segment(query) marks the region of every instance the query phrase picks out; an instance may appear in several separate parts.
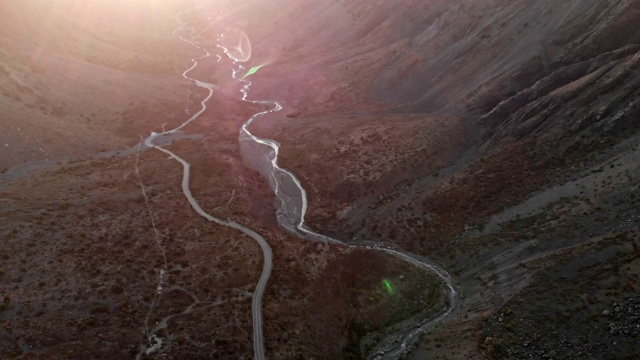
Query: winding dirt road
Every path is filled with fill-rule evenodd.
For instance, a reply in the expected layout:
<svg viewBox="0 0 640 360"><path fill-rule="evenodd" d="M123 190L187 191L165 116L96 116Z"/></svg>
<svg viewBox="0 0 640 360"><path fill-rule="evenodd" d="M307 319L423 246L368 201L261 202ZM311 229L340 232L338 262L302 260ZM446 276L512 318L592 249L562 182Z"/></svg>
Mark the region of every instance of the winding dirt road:
<svg viewBox="0 0 640 360"><path fill-rule="evenodd" d="M153 132L144 140L144 144L149 147L160 151L177 161L183 166L182 191L193 209L201 216L209 221L238 230L255 240L259 245L263 253L264 262L262 272L252 298L252 311L254 354L255 359L265 359L262 329L262 300L266 286L272 270L272 251L268 243L261 235L247 227L233 221L220 219L213 216L206 212L192 195L189 185L190 177L190 164L185 160L174 153L154 143L156 139L174 134L199 117L207 108L206 102L214 95L214 85L191 78L187 74L198 66L197 59L205 58L212 56L209 52L191 41L181 36L178 32L185 25L182 25L173 32L184 41L202 50L206 54L201 57L192 59L193 65L181 75L188 80L194 82L196 86L207 89L209 94L201 101L201 109L176 128L158 133ZM148 333L149 342L161 344L161 342L156 334ZM159 346L154 345L149 349L159 350Z"/></svg>
<svg viewBox="0 0 640 360"><path fill-rule="evenodd" d="M440 266L420 256L382 244L350 244L312 231L305 225L305 217L308 206L306 192L299 180L291 171L278 167L278 156L280 145L276 141L257 137L249 131L249 126L257 119L266 114L279 111L283 108L281 104L272 100L252 101L247 99L249 88L251 83L243 78L237 79L238 71L243 69L224 47L218 45L233 61L232 76L246 85L242 88L243 100L248 102L272 105L272 108L255 114L242 125L240 132L239 139L245 161L255 168L267 179L276 196L278 222L283 228L305 239L385 252L426 270L435 272L446 285L448 302L447 307L434 318L426 319L411 319L404 321L401 325L402 330L382 340L374 350L369 358L376 359L395 359L407 352L420 336L446 317L455 309L458 295L452 277ZM272 268L272 251L264 237L247 227L232 221L216 218L205 211L191 193L189 185L191 165L185 160L154 142L165 136L171 136L199 117L207 108L206 104L214 92L214 85L191 78L187 74L198 66L197 59L212 56L209 52L178 33L184 24L174 31L175 36L205 52L204 56L192 59L193 65L182 74L184 78L192 82L197 86L208 90L208 94L201 102L201 109L178 127L159 133L152 132L143 142L147 146L162 152L183 165L182 190L193 209L201 216L209 221L239 230L253 239L260 245L264 256L263 270L253 295L252 306L254 358L260 360L265 359L264 346L262 331L262 299ZM157 343L149 349L157 351L161 342L156 334L148 333L149 341Z"/></svg>

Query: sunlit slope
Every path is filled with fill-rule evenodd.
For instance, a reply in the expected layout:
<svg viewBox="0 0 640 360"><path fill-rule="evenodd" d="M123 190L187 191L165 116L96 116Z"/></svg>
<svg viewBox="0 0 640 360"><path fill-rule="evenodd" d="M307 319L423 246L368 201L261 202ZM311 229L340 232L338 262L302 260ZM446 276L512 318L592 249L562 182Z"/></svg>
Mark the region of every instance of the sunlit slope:
<svg viewBox="0 0 640 360"><path fill-rule="evenodd" d="M0 15L0 83L2 88L0 106L3 115L0 141L4 150L0 156L0 169L26 161L44 159L125 146L132 143L138 136L133 117L143 117L142 108L153 108L159 99L167 100L177 98L171 85L179 75L172 64L180 64L189 58L187 53L179 60L181 46L170 33L178 25L173 17L177 11L157 2L136 1L97 2L57 1L4 1Z"/></svg>

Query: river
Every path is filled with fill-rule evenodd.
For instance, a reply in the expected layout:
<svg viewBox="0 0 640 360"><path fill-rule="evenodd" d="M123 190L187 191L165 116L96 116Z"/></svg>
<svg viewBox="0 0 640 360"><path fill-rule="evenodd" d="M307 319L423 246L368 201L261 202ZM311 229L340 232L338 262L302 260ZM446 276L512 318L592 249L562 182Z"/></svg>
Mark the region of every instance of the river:
<svg viewBox="0 0 640 360"><path fill-rule="evenodd" d="M242 67L222 45L217 46L234 61L231 71L233 78L244 84L241 90L243 100L248 102L271 105L270 109L255 114L242 125L239 136L243 158L247 164L261 173L268 181L275 195L277 219L282 228L306 240L345 245L354 248L360 248L385 252L426 270L435 272L446 285L447 299L447 307L433 318L425 319L407 319L400 324L401 330L384 339L373 349L370 359L396 359L407 353L419 337L445 318L455 309L458 296L452 277L440 266L421 256L374 242L353 244L312 231L306 226L305 217L308 205L306 192L300 181L291 171L281 168L278 164L278 157L280 146L275 140L258 138L249 129L250 125L264 115L282 110L283 106L279 102L271 100L249 100L248 96L251 82L237 76ZM181 164L183 168L182 183L182 191L193 209L201 216L209 221L236 229L251 237L261 246L264 259L262 273L252 297L252 313L254 358L260 360L265 359L262 329L262 299L272 268L272 251L264 237L247 227L232 221L217 218L205 212L192 195L189 186L191 164L174 153L162 147L157 141L164 137L174 135L187 125L198 118L207 108L206 102L214 95L215 85L191 78L188 74L198 66L198 59L212 56L209 52L192 41L180 35L183 24L173 32L184 41L201 50L206 55L192 59L192 66L181 75L197 86L208 90L208 94L201 102L201 109L176 128L158 133L154 132L144 140L144 145L164 153ZM147 354L160 350L162 342L158 335L148 331L147 335L150 345L146 350Z"/></svg>

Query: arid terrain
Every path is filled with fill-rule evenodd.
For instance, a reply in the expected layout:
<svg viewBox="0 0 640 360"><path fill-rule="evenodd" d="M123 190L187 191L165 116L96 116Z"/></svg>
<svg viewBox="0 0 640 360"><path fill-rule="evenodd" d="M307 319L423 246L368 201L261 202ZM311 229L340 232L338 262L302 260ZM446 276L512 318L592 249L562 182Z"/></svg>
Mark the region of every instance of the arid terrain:
<svg viewBox="0 0 640 360"><path fill-rule="evenodd" d="M373 349L403 321L415 317L430 319L451 305L441 278L387 253L345 245L374 243L400 249L436 262L451 275L460 294L451 313L424 331L401 357L408 359L636 359L640 353L640 46L640 0L506 1L502 0L368 1L127 1L97 2L17 0L0 5L0 296L0 358L87 358L252 359L252 298L265 261L259 245L251 237L198 216L182 192L183 167L162 152L140 145L143 137L178 126L199 110L207 92L183 76L194 58L205 56L188 76L216 86L205 113L181 130L186 135L162 145L191 163L189 189L202 208L216 218L233 220L263 235L273 251L273 267L262 303L265 352L269 359L371 359ZM257 136L279 142L279 165L295 174L308 195L307 227L347 244L314 242L283 230L276 219L276 198L266 179L243 160L237 136L243 123L267 105L242 101L241 88L249 83L248 99L280 101L284 109L261 117L249 127ZM231 43L238 33L247 37L239 46L247 61L235 65L217 45ZM241 82L231 74L237 66L261 68Z"/></svg>

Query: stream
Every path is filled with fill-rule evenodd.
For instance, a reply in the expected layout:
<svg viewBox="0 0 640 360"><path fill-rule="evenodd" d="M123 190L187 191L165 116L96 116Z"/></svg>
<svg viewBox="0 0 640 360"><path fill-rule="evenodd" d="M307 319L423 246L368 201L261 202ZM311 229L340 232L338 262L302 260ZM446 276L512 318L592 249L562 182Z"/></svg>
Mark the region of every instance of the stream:
<svg viewBox="0 0 640 360"><path fill-rule="evenodd" d="M369 357L371 359L396 359L407 353L420 336L449 315L456 305L458 294L451 276L440 266L418 255L375 242L353 244L321 234L313 231L306 226L305 217L308 205L306 192L299 180L291 171L281 168L278 164L278 157L280 144L273 140L259 138L250 132L249 127L254 121L268 113L278 111L284 107L276 101L253 101L247 100L248 92L251 82L241 79L246 83L242 90L244 95L243 100L255 103L271 104L273 109L253 115L241 128L239 139L241 146L243 157L247 163L268 179L270 185L276 196L276 210L278 222L282 228L308 240L345 245L349 247L381 251L397 257L414 265L436 273L446 286L448 304L446 310L440 312L435 318L427 319L410 319L401 324L403 330L386 338L377 345Z"/></svg>
<svg viewBox="0 0 640 360"><path fill-rule="evenodd" d="M369 359L396 359L406 354L422 335L450 314L455 309L458 296L452 277L441 267L423 257L387 245L373 242L353 244L326 236L313 231L306 226L305 219L308 205L306 191L297 177L290 171L279 166L278 159L280 144L273 140L260 138L251 133L249 126L263 115L279 111L284 108L279 102L270 100L247 100L251 82L243 78L238 78L239 71L244 69L229 53L225 47L217 45L233 62L232 77L245 84L241 90L243 95L242 100L256 104L269 105L271 109L256 113L242 125L239 135L242 155L247 165L257 170L267 179L276 199L276 211L278 222L283 229L307 240L344 245L349 247L381 251L397 257L414 265L437 274L446 285L447 299L447 307L431 318L410 318L396 325L402 329L383 339L373 350ZM144 146L163 152L183 166L182 191L193 209L201 216L209 221L238 230L255 240L260 246L263 253L264 260L262 273L252 297L252 310L254 358L261 360L265 358L262 330L262 299L272 268L272 251L264 237L247 227L230 220L219 219L206 212L192 195L189 187L190 173L190 164L182 158L161 146L160 139L177 135L186 126L206 111L208 101L214 94L215 85L191 78L187 75L198 66L198 59L212 56L208 51L178 33L185 26L183 24L173 32L184 41L201 50L206 55L192 59L192 66L183 72L182 76L196 85L207 90L208 94L201 102L201 109L176 128L158 133L153 132L144 141ZM161 350L162 340L154 331L147 330L147 335L150 345L145 351L146 355ZM162 276L158 287L162 288Z"/></svg>

